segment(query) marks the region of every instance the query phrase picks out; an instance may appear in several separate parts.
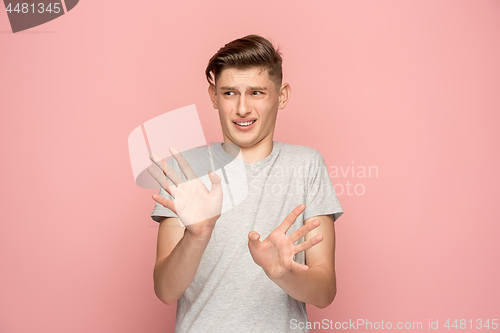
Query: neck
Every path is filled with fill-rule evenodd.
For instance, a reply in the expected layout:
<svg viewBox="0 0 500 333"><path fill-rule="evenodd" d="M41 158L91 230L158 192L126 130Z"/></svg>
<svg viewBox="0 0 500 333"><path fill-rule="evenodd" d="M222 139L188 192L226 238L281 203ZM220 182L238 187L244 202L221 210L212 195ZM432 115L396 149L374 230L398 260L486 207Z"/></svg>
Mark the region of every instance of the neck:
<svg viewBox="0 0 500 333"><path fill-rule="evenodd" d="M224 151L233 156L242 159L245 163L252 164L260 161L267 157L271 154L273 147L272 136L270 139L266 139L262 140L258 143L252 146L246 147L241 147L226 139L224 141L222 147Z"/></svg>

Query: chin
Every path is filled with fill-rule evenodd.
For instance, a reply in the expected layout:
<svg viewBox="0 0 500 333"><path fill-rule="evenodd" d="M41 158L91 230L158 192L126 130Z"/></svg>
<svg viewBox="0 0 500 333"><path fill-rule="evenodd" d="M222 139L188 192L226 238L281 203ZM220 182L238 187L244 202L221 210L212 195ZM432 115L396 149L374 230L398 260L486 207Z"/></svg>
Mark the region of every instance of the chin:
<svg viewBox="0 0 500 333"><path fill-rule="evenodd" d="M255 144L255 140L253 138L251 139L241 139L235 138L237 139L232 140L232 142L240 147L249 147L254 145Z"/></svg>

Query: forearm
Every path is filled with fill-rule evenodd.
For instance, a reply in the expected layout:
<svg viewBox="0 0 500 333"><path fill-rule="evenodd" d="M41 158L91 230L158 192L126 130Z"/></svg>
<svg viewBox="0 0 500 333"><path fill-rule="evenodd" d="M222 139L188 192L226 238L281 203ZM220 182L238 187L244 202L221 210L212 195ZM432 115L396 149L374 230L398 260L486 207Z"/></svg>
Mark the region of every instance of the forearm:
<svg viewBox="0 0 500 333"><path fill-rule="evenodd" d="M153 275L154 281L154 290L159 299L166 304L173 304L178 300L189 286L193 280L204 252L209 241L210 237L195 237L186 229L183 237L167 257L158 260L155 266Z"/></svg>
<svg viewBox="0 0 500 333"><path fill-rule="evenodd" d="M319 308L324 308L330 304L331 304L336 294L336 282L335 273L321 266L314 267L310 267L307 271L301 271L291 270L280 279L271 279L291 297L302 302L314 305Z"/></svg>

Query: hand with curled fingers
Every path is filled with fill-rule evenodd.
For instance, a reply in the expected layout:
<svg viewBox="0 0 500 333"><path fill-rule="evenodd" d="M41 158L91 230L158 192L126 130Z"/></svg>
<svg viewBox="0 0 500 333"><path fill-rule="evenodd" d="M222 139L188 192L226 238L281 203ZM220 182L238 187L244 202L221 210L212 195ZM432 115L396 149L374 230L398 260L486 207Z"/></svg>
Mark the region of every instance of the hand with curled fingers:
<svg viewBox="0 0 500 333"><path fill-rule="evenodd" d="M275 230L269 234L269 236L261 242L259 234L254 231L250 232L248 236L249 240L248 245L250 252L255 263L263 268L267 276L272 280L279 279L285 275L291 270L302 271L306 271L310 268L306 265L300 264L293 260L294 255L308 249L322 241L322 235L318 235L295 246L295 242L306 235L310 231L320 226L320 220L313 220L300 228L287 237L286 231L291 227L297 218L305 209L305 205L301 204L295 208Z"/></svg>
<svg viewBox="0 0 500 333"><path fill-rule="evenodd" d="M157 195L153 195L153 199L161 205L171 210L176 214L183 225L195 236L199 236L210 237L212 231L217 220L221 216L223 194L221 186L221 178L211 169L208 175L212 185L210 192L205 185L195 174L186 160L179 151L170 146L169 151L178 163L179 167L186 178L186 182L173 170L171 166L154 154L150 154L150 158L164 173L160 173L153 165L147 168L148 171L164 190L168 192L175 200L169 200ZM167 179L174 184L172 186Z"/></svg>

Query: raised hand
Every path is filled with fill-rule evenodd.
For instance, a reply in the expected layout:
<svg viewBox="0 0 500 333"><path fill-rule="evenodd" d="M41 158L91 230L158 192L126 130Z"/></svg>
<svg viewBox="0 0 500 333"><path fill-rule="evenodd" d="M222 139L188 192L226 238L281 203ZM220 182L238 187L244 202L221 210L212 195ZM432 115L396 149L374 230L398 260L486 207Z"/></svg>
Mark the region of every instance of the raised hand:
<svg viewBox="0 0 500 333"><path fill-rule="evenodd" d="M248 246L253 259L255 263L263 268L266 274L271 280L279 279L291 270L302 271L307 271L310 267L298 263L293 260L295 254L308 249L322 241L323 235L318 235L295 246L295 242L320 225L320 220L313 220L300 228L287 237L286 231L291 227L297 218L305 210L305 205L301 204L293 210L277 228L265 239L261 243L259 234L253 231L248 234L249 239Z"/></svg>
<svg viewBox="0 0 500 333"><path fill-rule="evenodd" d="M183 181L179 175L163 160L154 154L150 154L150 158L163 172L163 176L153 165L147 168L148 171L164 190L168 192L174 199L173 201L164 198L158 195L153 195L153 199L160 204L174 212L185 227L195 235L210 234L217 220L221 214L223 195L221 185L221 179L212 169L208 175L213 187L209 191L205 185L196 175L180 152L172 147L168 150L176 160L180 168L187 180ZM167 179L171 181L174 185L170 185Z"/></svg>

